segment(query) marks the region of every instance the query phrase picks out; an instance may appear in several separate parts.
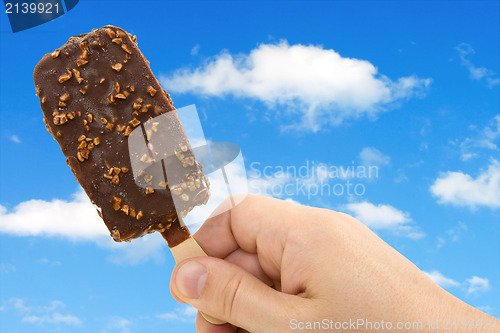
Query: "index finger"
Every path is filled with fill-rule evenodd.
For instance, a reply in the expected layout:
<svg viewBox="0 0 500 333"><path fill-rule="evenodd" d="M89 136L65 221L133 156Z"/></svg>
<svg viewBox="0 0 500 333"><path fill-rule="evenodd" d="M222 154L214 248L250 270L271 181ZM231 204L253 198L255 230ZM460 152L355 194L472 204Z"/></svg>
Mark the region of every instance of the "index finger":
<svg viewBox="0 0 500 333"><path fill-rule="evenodd" d="M290 223L297 219L297 213L299 205L267 197L251 195L247 195L245 199L232 209L221 214L208 219L194 236L200 245L209 255L221 258L225 258L230 254L240 248L246 252L257 254L263 269L271 278L279 277L280 264L288 233L291 227ZM228 198L222 205L228 204Z"/></svg>

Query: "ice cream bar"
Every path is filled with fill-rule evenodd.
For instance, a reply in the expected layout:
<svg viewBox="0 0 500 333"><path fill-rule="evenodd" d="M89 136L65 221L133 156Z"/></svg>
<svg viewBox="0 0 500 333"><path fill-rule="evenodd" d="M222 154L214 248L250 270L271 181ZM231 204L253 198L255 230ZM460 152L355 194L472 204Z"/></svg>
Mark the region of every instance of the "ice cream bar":
<svg viewBox="0 0 500 333"><path fill-rule="evenodd" d="M103 219L115 241L126 241L154 231L161 231L171 248L189 238L189 232L179 221L172 195L182 197L180 212L187 213L195 206L207 202L209 194L207 180L202 171L203 167L194 157L191 148L170 97L160 86L149 67L149 63L137 47L136 37L115 26L106 26L89 33L71 37L68 42L53 52L45 55L35 68L34 77L36 92L39 97L47 129L59 144L72 171ZM154 149L145 154L129 152L128 141L132 131L143 131L146 144L154 136L156 141L169 140L175 143L174 152L177 158L171 159L169 163L177 163L176 172L168 175L163 173L154 162ZM149 169L157 171L149 173L147 167L138 175L134 175L131 169L135 158L156 166ZM155 126L154 118L168 113L171 124L167 130ZM177 185L172 192L168 185L169 179L175 179Z"/></svg>

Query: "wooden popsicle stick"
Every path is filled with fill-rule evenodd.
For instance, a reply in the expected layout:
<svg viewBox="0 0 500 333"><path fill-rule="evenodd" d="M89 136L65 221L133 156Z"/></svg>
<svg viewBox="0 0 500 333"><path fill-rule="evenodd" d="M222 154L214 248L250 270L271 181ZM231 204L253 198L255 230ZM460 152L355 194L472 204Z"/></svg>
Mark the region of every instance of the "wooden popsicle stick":
<svg viewBox="0 0 500 333"><path fill-rule="evenodd" d="M206 254L193 237L189 236L186 240L175 246L170 248L170 249L177 264L186 259L194 257L207 256ZM216 325L225 324L226 322L213 317L207 314L201 312L201 315L209 322Z"/></svg>

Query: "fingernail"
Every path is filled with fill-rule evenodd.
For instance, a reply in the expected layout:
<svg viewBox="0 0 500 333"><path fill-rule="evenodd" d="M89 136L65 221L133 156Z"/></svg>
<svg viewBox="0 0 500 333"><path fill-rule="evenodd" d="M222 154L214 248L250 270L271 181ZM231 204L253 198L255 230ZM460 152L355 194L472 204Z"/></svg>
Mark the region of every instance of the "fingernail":
<svg viewBox="0 0 500 333"><path fill-rule="evenodd" d="M207 268L203 265L195 261L190 261L181 265L177 273L176 278L176 284L180 292L187 297L192 299L196 299L200 297L201 293L206 281L207 275Z"/></svg>

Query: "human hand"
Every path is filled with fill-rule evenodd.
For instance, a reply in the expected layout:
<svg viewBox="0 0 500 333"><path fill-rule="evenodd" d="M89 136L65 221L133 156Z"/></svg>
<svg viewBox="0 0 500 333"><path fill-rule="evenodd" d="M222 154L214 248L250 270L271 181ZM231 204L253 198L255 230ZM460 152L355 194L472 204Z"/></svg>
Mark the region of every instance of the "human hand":
<svg viewBox="0 0 500 333"><path fill-rule="evenodd" d="M391 324L394 329L398 323L422 323L421 332L428 332L428 322L458 319L496 320L469 306L448 293L433 282L413 264L353 217L329 210L309 207L266 197L248 195L238 206L227 212L208 219L194 237L210 257L188 259L177 265L173 272L170 286L172 295L180 302L189 303L201 311L232 324L211 325L198 313L196 328L197 333L259 332L343 331L335 328L335 323L366 322ZM345 331L370 332L370 327L366 326L342 327ZM376 331L419 332L419 327L406 328ZM306 329L307 322L332 325ZM454 332L453 328L445 331Z"/></svg>

